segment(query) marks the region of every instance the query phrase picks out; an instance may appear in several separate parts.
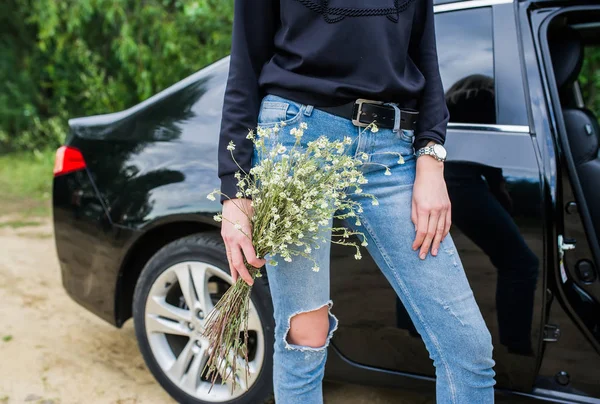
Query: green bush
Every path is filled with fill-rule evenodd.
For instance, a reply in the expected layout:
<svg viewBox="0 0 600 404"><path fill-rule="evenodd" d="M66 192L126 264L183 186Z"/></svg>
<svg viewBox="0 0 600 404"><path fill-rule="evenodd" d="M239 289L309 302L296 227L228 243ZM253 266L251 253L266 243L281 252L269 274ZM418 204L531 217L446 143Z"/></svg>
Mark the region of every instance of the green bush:
<svg viewBox="0 0 600 404"><path fill-rule="evenodd" d="M596 114L596 116L600 118L600 47L586 47L584 61L581 72L579 77L579 81L582 88L582 92L584 104Z"/></svg>
<svg viewBox="0 0 600 404"><path fill-rule="evenodd" d="M6 0L0 20L2 26L0 77L0 152L55 147L64 140L67 118L118 111L135 104L227 54L230 46L233 1L219 0Z"/></svg>

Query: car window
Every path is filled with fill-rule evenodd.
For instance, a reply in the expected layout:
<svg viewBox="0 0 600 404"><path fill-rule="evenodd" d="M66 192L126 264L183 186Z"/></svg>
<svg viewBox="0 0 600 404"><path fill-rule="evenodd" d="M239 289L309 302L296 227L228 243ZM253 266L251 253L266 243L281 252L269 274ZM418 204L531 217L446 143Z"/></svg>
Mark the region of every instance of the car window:
<svg viewBox="0 0 600 404"><path fill-rule="evenodd" d="M587 46L584 50L584 58L583 65L578 78L581 87L584 106L594 112L595 116L600 118L600 69L598 68L600 65L600 46Z"/></svg>
<svg viewBox="0 0 600 404"><path fill-rule="evenodd" d="M492 21L492 12L490 7L485 7L436 14L435 21L436 39L439 65L451 122L490 124L496 124L496 116L494 74L494 59Z"/></svg>

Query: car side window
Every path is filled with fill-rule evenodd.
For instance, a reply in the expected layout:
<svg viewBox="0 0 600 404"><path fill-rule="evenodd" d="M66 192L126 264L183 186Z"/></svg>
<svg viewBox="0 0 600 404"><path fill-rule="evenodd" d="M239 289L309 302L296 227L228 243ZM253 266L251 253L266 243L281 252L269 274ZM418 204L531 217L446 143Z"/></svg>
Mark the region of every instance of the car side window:
<svg viewBox="0 0 600 404"><path fill-rule="evenodd" d="M584 106L589 109L598 117L600 117L600 72L598 69L598 63L600 60L600 46L596 45L589 45L584 48L584 59L581 71L580 71L578 80L581 88Z"/></svg>
<svg viewBox="0 0 600 404"><path fill-rule="evenodd" d="M457 11L437 13L435 17L435 24L438 59L442 81L444 88L446 101L450 114L450 122L489 124L496 124L496 104L494 74L494 58L492 20L492 7L484 7Z"/></svg>

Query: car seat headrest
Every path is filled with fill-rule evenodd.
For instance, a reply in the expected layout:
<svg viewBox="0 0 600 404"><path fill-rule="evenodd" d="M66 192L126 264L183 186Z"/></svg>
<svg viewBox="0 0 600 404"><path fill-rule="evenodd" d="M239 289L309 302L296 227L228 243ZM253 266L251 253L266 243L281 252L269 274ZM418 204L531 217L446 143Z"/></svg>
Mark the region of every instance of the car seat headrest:
<svg viewBox="0 0 600 404"><path fill-rule="evenodd" d="M558 88L561 89L573 83L577 78L582 67L584 56L583 43L579 34L576 30L566 26L549 31L548 37L552 62Z"/></svg>

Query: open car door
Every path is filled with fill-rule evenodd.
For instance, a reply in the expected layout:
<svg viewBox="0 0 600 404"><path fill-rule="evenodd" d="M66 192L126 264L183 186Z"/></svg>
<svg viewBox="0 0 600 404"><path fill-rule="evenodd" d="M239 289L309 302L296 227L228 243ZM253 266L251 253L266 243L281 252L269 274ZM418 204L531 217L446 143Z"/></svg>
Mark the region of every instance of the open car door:
<svg viewBox="0 0 600 404"><path fill-rule="evenodd" d="M566 314L564 323L573 322L585 338L582 343L593 347L590 361L595 369L589 369L588 385L600 391L600 378L597 365L600 351L600 240L600 128L598 117L600 110L600 95L597 91L600 54L600 5L575 5L570 7L535 10L531 17L539 64L542 69L542 79L547 98L550 121L549 129L555 135L556 147L556 190L554 228L549 231L555 238L554 249L549 254L554 263L548 262L548 292L557 299Z"/></svg>

